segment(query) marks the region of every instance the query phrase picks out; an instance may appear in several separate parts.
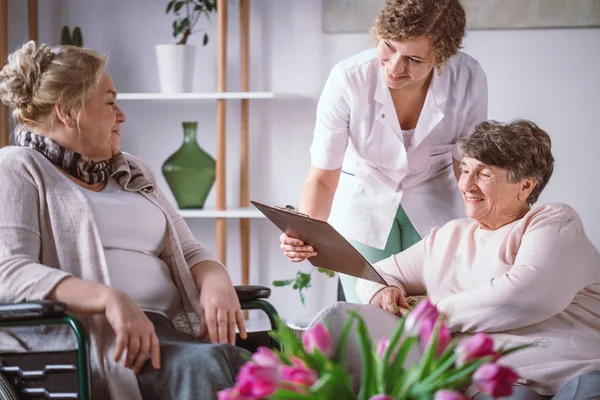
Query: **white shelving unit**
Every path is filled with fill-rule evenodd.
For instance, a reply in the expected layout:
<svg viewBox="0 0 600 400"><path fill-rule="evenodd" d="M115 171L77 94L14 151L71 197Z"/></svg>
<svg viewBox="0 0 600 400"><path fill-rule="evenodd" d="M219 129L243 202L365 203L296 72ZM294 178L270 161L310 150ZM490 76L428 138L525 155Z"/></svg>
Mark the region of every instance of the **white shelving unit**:
<svg viewBox="0 0 600 400"><path fill-rule="evenodd" d="M274 99L297 98L300 96L291 94L270 92L196 92L192 93L119 93L117 99L120 101L134 100L173 101L190 101L213 100L236 100L249 99L247 100Z"/></svg>
<svg viewBox="0 0 600 400"><path fill-rule="evenodd" d="M236 208L228 208L227 210L205 209L185 209L179 210L179 214L185 218L227 218L231 219L248 218L256 219L265 218L265 216L259 211L253 207L243 208L238 207Z"/></svg>

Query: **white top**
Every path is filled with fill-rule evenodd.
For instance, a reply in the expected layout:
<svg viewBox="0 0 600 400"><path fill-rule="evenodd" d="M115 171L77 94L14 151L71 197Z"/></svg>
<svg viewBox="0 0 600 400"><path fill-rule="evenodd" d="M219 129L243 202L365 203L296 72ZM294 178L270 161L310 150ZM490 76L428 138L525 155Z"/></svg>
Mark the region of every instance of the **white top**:
<svg viewBox="0 0 600 400"><path fill-rule="evenodd" d="M343 235L373 247L384 248L397 208L401 204L418 232L423 236L435 226L439 226L454 218L464 217L464 207L456 186L452 165L452 158L461 159L455 145L458 139L471 134L476 124L487 119L487 82L485 74L478 62L464 53L458 53L445 64L441 77L435 70L409 149L405 149L399 124L389 89L383 80L375 49L371 49L344 60L333 67L318 104L316 124L311 151L311 162L317 168L331 170L342 167L343 171L334 200L329 221Z"/></svg>
<svg viewBox="0 0 600 400"><path fill-rule="evenodd" d="M127 192L111 177L105 189L99 192L81 189L89 202L95 219L107 262L111 286L127 293L143 310L163 313L172 318L181 308L181 300L179 292L170 275L168 267L159 257L166 245L166 218L162 211L138 193Z"/></svg>
<svg viewBox="0 0 600 400"><path fill-rule="evenodd" d="M579 215L565 203L536 206L522 218L493 231L481 229L476 221L465 219L452 221L440 228L436 228L420 242L400 253L375 264L388 284L400 287L407 293L413 295L427 294L430 300L443 312L449 315L449 329L460 337L477 332L486 332L492 335L497 345L508 344L512 345L531 344L530 348L516 352L500 361L515 368L516 372L539 394L550 395L572 378L584 372L600 369L600 255L587 236ZM359 279L356 290L362 301L368 303L374 294L384 286Z"/></svg>
<svg viewBox="0 0 600 400"><path fill-rule="evenodd" d="M404 147L407 152L410 147L412 147L412 142L414 134L415 129L407 130L401 129L402 134L402 138Z"/></svg>

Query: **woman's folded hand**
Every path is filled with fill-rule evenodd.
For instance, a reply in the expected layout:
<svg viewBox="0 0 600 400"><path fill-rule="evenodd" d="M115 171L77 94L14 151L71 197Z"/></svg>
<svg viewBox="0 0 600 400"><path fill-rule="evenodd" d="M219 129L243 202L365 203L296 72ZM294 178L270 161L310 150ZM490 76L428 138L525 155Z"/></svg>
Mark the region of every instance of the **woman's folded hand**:
<svg viewBox="0 0 600 400"><path fill-rule="evenodd" d="M289 260L293 262L300 262L305 260L310 257L318 255L313 247L305 244L299 239L290 237L283 233L280 237L281 247L284 253Z"/></svg>
<svg viewBox="0 0 600 400"><path fill-rule="evenodd" d="M125 367L133 369L137 374L141 369L149 355L153 366L156 370L160 368L160 353L159 340L155 332L154 326L137 304L124 292L110 288L106 297L105 308L105 316L115 332L116 336L116 345L114 358L116 362L120 361L124 353L126 353L125 363Z"/></svg>
<svg viewBox="0 0 600 400"><path fill-rule="evenodd" d="M392 285L381 290L374 295L369 304L379 307L400 317L404 315L408 311L410 307L404 296L403 291L399 288Z"/></svg>

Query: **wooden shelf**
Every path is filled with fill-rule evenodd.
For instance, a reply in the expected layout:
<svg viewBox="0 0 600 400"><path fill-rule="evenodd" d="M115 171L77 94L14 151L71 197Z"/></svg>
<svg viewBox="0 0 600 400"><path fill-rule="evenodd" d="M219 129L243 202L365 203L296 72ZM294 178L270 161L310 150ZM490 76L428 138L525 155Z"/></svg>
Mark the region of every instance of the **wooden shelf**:
<svg viewBox="0 0 600 400"><path fill-rule="evenodd" d="M119 93L117 99L118 100L149 100L172 101L190 101L209 100L254 99L297 98L301 96L286 93L264 92L196 92L194 93Z"/></svg>
<svg viewBox="0 0 600 400"><path fill-rule="evenodd" d="M204 209L187 209L179 210L179 213L185 218L228 218L232 219L247 218L266 218L263 214L254 207L242 208L238 207L236 208L230 208L226 210Z"/></svg>

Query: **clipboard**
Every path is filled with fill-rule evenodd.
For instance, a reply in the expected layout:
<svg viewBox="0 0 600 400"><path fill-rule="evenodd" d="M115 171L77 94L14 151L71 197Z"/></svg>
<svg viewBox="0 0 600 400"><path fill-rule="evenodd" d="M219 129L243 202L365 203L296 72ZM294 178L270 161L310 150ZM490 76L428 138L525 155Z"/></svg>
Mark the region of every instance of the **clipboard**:
<svg viewBox="0 0 600 400"><path fill-rule="evenodd" d="M329 224L325 221L314 219L295 210L291 206L283 207L274 207L252 201L250 202L286 235L300 239L306 244L310 245L317 251L317 255L307 259L313 266L323 268L375 282L387 286L386 282L368 261L339 233Z"/></svg>

